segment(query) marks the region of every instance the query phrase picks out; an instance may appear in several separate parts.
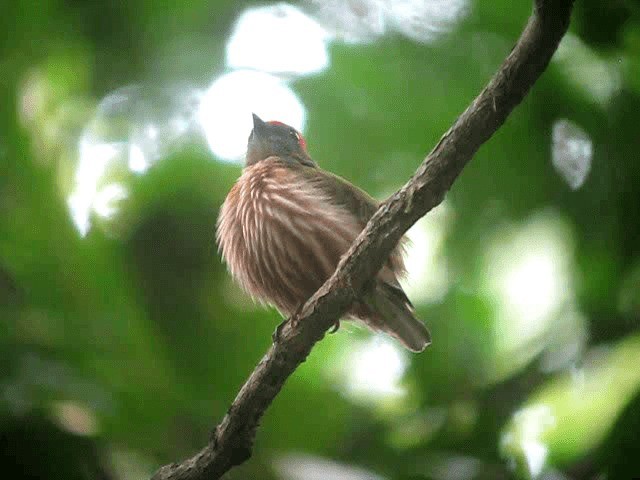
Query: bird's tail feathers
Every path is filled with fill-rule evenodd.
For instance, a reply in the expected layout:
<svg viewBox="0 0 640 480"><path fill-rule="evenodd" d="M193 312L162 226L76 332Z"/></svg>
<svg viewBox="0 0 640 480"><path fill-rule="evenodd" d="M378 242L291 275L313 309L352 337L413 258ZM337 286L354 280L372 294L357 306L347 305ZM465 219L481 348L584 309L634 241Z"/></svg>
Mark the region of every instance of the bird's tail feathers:
<svg viewBox="0 0 640 480"><path fill-rule="evenodd" d="M415 352L422 352L431 342L431 337L429 331L420 319L416 317L412 306L402 291L396 292L393 286L379 282L372 292L366 296L365 303L374 313L375 318L365 322L377 329L389 334L398 340L408 349Z"/></svg>

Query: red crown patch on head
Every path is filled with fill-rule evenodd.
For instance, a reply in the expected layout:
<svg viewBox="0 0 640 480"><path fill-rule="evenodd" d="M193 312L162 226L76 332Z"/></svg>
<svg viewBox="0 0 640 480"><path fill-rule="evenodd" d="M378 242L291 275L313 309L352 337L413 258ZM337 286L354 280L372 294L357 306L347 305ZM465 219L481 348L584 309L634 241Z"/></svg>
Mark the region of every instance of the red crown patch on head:
<svg viewBox="0 0 640 480"><path fill-rule="evenodd" d="M294 129L295 132L298 139L299 146L304 150L306 150L307 145L305 140L301 133ZM269 121L265 122L270 125L275 125L288 127L288 125L280 121L274 120Z"/></svg>

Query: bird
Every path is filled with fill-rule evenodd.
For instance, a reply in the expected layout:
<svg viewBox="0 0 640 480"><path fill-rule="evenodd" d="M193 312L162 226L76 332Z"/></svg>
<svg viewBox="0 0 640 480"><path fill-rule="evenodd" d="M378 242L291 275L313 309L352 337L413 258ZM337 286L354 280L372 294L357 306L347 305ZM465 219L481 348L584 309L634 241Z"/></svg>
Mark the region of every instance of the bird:
<svg viewBox="0 0 640 480"><path fill-rule="evenodd" d="M254 299L276 307L285 318L293 315L334 272L340 260L378 208L379 203L367 193L344 179L319 167L308 153L306 139L294 128L279 121L264 121L253 113L253 127L249 137L243 171L229 192L219 211L216 229L216 238L221 255L235 281ZM416 317L414 308L397 279L406 273L403 260L403 240L394 249L368 289L347 311L346 317L363 323L372 330L388 333L410 351L421 352L431 343L430 330Z"/></svg>

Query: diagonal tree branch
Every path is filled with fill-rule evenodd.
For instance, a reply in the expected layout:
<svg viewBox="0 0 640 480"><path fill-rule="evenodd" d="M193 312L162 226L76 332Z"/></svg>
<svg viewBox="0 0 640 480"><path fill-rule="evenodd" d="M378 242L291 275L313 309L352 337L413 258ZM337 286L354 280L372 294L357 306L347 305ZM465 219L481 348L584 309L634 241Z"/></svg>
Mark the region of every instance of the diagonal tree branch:
<svg viewBox="0 0 640 480"><path fill-rule="evenodd" d="M464 167L483 143L502 125L514 107L518 105L547 66L569 24L573 0L535 0L532 14L516 45L485 88L443 136L409 181L380 207L344 257L333 275L282 328L278 340L262 359L241 389L222 421L216 428L208 445L195 455L179 464L166 465L155 473L152 480L217 480L233 466L241 464L250 457L259 420L284 385L285 381L305 359L315 344L363 291L407 229L430 210L438 205Z"/></svg>

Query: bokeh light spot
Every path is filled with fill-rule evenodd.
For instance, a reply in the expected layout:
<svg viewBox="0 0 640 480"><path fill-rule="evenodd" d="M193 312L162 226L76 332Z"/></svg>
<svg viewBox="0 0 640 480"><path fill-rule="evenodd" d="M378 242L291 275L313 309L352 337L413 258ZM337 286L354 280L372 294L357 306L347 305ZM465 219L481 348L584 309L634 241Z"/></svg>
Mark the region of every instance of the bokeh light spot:
<svg viewBox="0 0 640 480"><path fill-rule="evenodd" d="M219 159L227 161L239 161L246 151L247 140L252 127L252 113L255 113L265 120L278 120L288 124L303 132L305 117L305 107L289 86L272 75L260 72L245 70L240 70L223 75L214 81L202 98L198 113L198 120L211 150Z"/></svg>
<svg viewBox="0 0 640 480"><path fill-rule="evenodd" d="M276 469L284 480L385 480L385 477L383 477L361 468L332 461L324 458L307 455L297 454L291 454L280 457L275 463Z"/></svg>
<svg viewBox="0 0 640 480"><path fill-rule="evenodd" d="M78 142L78 156L73 189L67 200L73 221L81 236L85 236L91 228L90 218L92 209L105 218L116 216L118 202L126 198L124 185L102 189L103 184L114 182L107 172L143 174L155 163L166 157L187 139L192 130L198 95L195 90L188 88L147 88L140 86L127 86L110 93L99 104L93 117L84 130ZM102 191L101 198L96 197Z"/></svg>
<svg viewBox="0 0 640 480"><path fill-rule="evenodd" d="M458 22L466 16L469 10L469 0L389 0L385 3L389 20L396 30L413 40L423 43L430 43L451 32Z"/></svg>
<svg viewBox="0 0 640 480"><path fill-rule="evenodd" d="M78 403L69 401L62 402L58 402L53 405L53 414L54 418L61 427L68 431L77 435L90 436L95 435L98 430L98 424L94 413L84 406Z"/></svg>
<svg viewBox="0 0 640 480"><path fill-rule="evenodd" d="M97 193L94 199L93 208L96 214L105 219L110 219L119 211L119 203L126 199L128 197L128 193L126 187L118 183L111 183L101 188Z"/></svg>
<svg viewBox="0 0 640 480"><path fill-rule="evenodd" d="M404 394L405 390L399 385L406 368L406 359L401 348L386 338L376 337L375 338L355 349L347 363L348 367L347 373L349 390L354 396L371 397L378 397L399 396Z"/></svg>
<svg viewBox="0 0 640 480"><path fill-rule="evenodd" d="M327 68L329 64L327 46L328 34L319 24L296 7L287 4L286 3L249 9L239 17L227 45L227 64L233 68L250 68L272 73L283 73L300 75L319 72Z"/></svg>
<svg viewBox="0 0 640 480"><path fill-rule="evenodd" d="M324 1L316 0L307 0L314 10L315 14L326 27L342 40L353 43L370 42L385 34L389 30L394 30L415 41L429 43L450 32L461 19L465 17L469 10L469 0L351 0L347 1L331 0Z"/></svg>
<svg viewBox="0 0 640 480"><path fill-rule="evenodd" d="M537 320L548 316L557 305L561 297L564 293L560 284L559 273L556 268L556 251L544 249L533 249L523 254L511 268L506 269L502 278L501 288L509 309L513 309L527 324L531 324Z"/></svg>
<svg viewBox="0 0 640 480"><path fill-rule="evenodd" d="M508 233L503 231L498 234L490 250L487 268L487 277L503 306L511 315L513 321L519 318L518 334L525 337L537 330L539 325L544 325L544 320L554 313L571 292L569 260L572 248L566 229L559 220L550 215L537 216L520 228Z"/></svg>
<svg viewBox="0 0 640 480"><path fill-rule="evenodd" d="M549 450L548 446L543 440L544 434L555 425L556 420L551 409L545 405L533 405L516 412L513 417L511 427L501 438L501 449L504 455L512 461L514 468L525 469L529 478L536 478L541 474L545 466Z"/></svg>
<svg viewBox="0 0 640 480"><path fill-rule="evenodd" d="M590 171L593 152L592 142L590 138L584 130L574 123L565 119L560 119L554 123L552 131L552 163L557 172L563 177L571 189L575 190L581 187L584 183Z"/></svg>
<svg viewBox="0 0 640 480"><path fill-rule="evenodd" d="M118 144L100 143L95 143L90 136L81 138L79 146L79 162L76 171L76 179L75 188L68 198L68 204L72 219L81 236L85 236L90 228L90 215L98 188L100 180L106 171L108 164L117 159L121 152L122 146Z"/></svg>
<svg viewBox="0 0 640 480"><path fill-rule="evenodd" d="M372 41L384 34L386 29L383 2L379 0L306 0L313 10L315 15L333 35L348 43L358 43Z"/></svg>
<svg viewBox="0 0 640 480"><path fill-rule="evenodd" d="M446 293L450 285L449 267L443 251L445 236L453 215L452 208L447 202L443 202L408 230L407 235L409 242L406 248L405 264L407 271L407 277L402 283L409 298L415 303L427 303L440 301Z"/></svg>
<svg viewBox="0 0 640 480"><path fill-rule="evenodd" d="M489 241L484 270L487 293L495 299L497 306L494 327L495 356L497 361L495 375L501 377L522 366L547 346L556 332L560 332L566 322L571 320L570 315L560 316L563 311L570 310L575 299L571 274L573 253L572 233L564 221L551 211L533 216L526 224L498 229ZM573 339L565 337L569 342Z"/></svg>
<svg viewBox="0 0 640 480"><path fill-rule="evenodd" d="M590 99L604 107L622 87L622 76L621 65L617 58L608 60L601 57L574 34L568 32L563 38L551 61L559 65L567 81L576 87Z"/></svg>

